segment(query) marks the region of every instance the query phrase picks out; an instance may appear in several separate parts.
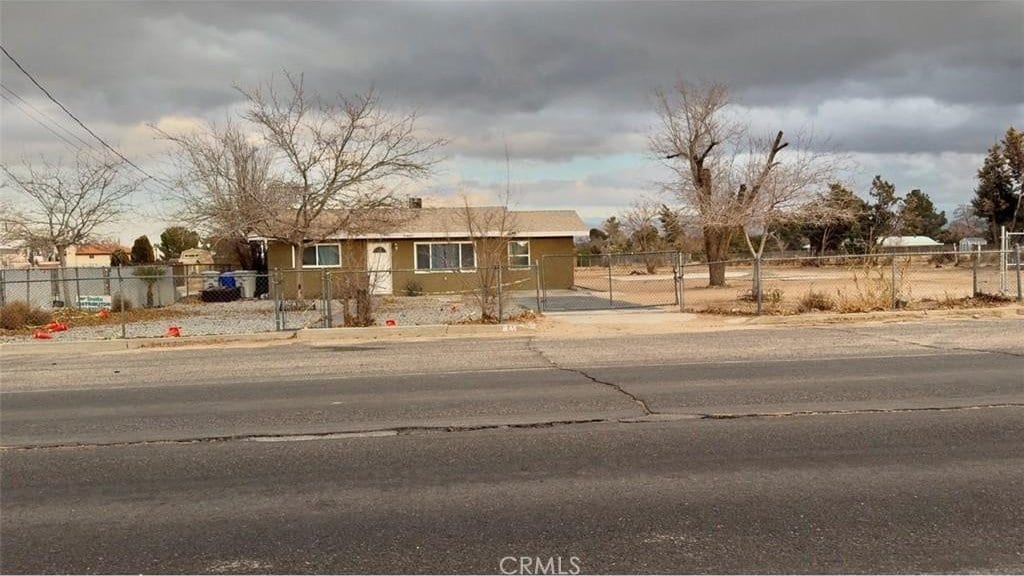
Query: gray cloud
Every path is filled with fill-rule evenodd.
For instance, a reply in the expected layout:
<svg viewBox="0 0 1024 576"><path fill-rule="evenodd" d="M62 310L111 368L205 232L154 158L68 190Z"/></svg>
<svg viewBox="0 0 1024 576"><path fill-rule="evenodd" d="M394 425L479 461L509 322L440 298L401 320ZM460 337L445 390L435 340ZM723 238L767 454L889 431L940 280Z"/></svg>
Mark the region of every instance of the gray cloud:
<svg viewBox="0 0 1024 576"><path fill-rule="evenodd" d="M324 93L361 91L373 83L394 106L419 109L432 132L451 139L453 156L500 158L507 142L517 158L553 160L627 152L643 153L652 118L651 90L680 78L729 82L757 128L795 130L810 126L840 151L939 159L944 153L978 154L1011 123L1024 123L1024 4L1013 2L861 2L427 3L5 2L0 5L0 31L4 45L75 111L121 144L145 147L137 126L169 116L220 117L241 99L233 84L251 86L284 69L304 71L310 86ZM1 141L5 156L46 143L48 136L6 105ZM37 91L5 60L0 68L4 84L42 105ZM602 188L599 197L611 196L617 188ZM907 163L878 163L899 168Z"/></svg>

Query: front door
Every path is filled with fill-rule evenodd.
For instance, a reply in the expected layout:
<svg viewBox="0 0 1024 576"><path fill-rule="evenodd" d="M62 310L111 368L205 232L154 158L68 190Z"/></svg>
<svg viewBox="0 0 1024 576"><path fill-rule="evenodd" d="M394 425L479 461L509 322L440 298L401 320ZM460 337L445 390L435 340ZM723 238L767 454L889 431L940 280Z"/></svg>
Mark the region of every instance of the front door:
<svg viewBox="0 0 1024 576"><path fill-rule="evenodd" d="M392 253L391 242L367 242L367 269L370 273L369 277L371 294L392 294L393 290L392 271Z"/></svg>

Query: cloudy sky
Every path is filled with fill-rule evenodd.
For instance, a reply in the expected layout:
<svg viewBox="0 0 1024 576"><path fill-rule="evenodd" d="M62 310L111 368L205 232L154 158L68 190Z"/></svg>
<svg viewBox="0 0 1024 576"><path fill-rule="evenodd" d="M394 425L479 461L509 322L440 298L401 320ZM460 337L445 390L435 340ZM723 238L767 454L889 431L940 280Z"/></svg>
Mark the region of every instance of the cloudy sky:
<svg viewBox="0 0 1024 576"><path fill-rule="evenodd" d="M810 130L856 161L856 169L847 176L862 194L874 173L893 181L901 193L921 187L946 211L969 200L984 151L1011 125L1024 126L1024 3L950 2L719 2L543 3L467 2L450 3L254 2L3 2L0 6L1 43L59 99L92 128L138 164L155 173L167 162L147 123L180 130L233 113L241 100L233 85L252 86L286 70L304 73L308 85L324 94L362 92L372 84L394 108L420 110L424 131L450 140L444 164L434 178L417 186L416 192L437 200L465 193L482 201L505 184L504 146L508 146L517 205L522 208L573 208L592 223L653 192L663 173L646 151L647 136L654 125L652 91L680 80L727 82L745 114L758 130ZM25 154L71 157L75 151L35 121L76 129L6 58L0 71L4 92L0 158L14 164ZM165 223L135 220L115 231L124 242L137 233L158 233ZM160 188L152 184L139 208L159 197Z"/></svg>

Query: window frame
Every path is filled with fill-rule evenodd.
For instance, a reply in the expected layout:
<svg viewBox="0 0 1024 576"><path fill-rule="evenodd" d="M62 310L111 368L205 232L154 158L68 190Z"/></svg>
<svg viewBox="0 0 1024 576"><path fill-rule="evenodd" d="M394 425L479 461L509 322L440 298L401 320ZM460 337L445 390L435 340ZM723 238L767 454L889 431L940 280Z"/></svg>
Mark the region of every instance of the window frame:
<svg viewBox="0 0 1024 576"><path fill-rule="evenodd" d="M477 252L475 242L471 241L451 240L453 241L435 241L413 242L413 249L414 260L413 265L415 274L425 274L448 273L456 272L461 273L472 273L477 271ZM428 252L428 268L420 268L419 263L420 256L418 247L422 246L447 245L459 245L458 268L436 268L429 267L432 259L432 253ZM472 246L473 250L473 267L462 267L463 257L462 247L466 245Z"/></svg>
<svg viewBox="0 0 1024 576"><path fill-rule="evenodd" d="M339 243L325 242L327 243L314 243L303 247L299 255L299 264L302 269L311 268L338 268L342 267L343 257L342 245ZM323 246L332 246L337 248L338 254L338 264L319 264L319 248ZM315 252L317 264L304 264L304 256L305 250L313 248Z"/></svg>
<svg viewBox="0 0 1024 576"><path fill-rule="evenodd" d="M507 243L507 265L509 269L526 269L530 268L532 259L531 249L531 243L529 239L515 240L509 240ZM513 244L526 244L526 254L512 254L512 248ZM522 258L526 257L526 264L513 264L513 258Z"/></svg>

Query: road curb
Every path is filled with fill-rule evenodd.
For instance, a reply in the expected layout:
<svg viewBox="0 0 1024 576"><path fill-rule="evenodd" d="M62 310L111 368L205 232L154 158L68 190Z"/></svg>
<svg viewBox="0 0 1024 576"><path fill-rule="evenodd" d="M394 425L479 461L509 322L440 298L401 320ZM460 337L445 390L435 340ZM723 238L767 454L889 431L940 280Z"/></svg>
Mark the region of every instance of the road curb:
<svg viewBox="0 0 1024 576"><path fill-rule="evenodd" d="M310 328L298 330L296 334L296 340L311 342L326 340L373 340L419 338L430 338L514 334L525 332L535 332L537 328L536 324L463 324L461 325L430 325L395 327L351 327L329 328Z"/></svg>
<svg viewBox="0 0 1024 576"><path fill-rule="evenodd" d="M272 332L252 334L190 336L174 338L152 338L75 341L16 342L0 344L0 354L23 355L113 352L142 349L161 349L228 344L261 343L283 341L295 341L310 342L342 340L399 340L404 339L511 335L537 332L537 324L523 324L469 325L437 325L394 327L375 327L310 328L293 331Z"/></svg>

